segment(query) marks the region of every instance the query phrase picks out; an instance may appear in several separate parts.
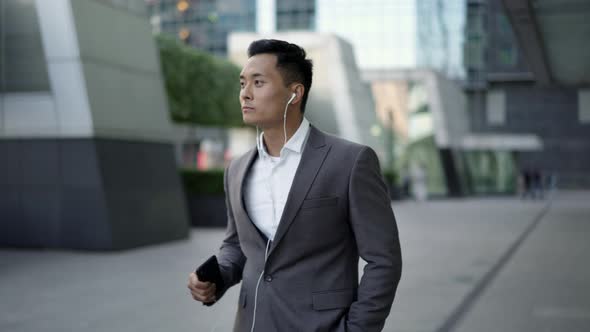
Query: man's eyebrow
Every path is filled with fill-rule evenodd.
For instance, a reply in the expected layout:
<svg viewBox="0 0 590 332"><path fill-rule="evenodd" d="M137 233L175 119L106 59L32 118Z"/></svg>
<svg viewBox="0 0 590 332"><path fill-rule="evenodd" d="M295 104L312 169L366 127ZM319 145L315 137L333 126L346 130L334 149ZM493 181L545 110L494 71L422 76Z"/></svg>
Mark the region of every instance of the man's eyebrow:
<svg viewBox="0 0 590 332"><path fill-rule="evenodd" d="M255 73L249 76L253 77L252 78L262 77L265 75L261 73ZM245 79L245 77L242 73L239 78L241 79Z"/></svg>

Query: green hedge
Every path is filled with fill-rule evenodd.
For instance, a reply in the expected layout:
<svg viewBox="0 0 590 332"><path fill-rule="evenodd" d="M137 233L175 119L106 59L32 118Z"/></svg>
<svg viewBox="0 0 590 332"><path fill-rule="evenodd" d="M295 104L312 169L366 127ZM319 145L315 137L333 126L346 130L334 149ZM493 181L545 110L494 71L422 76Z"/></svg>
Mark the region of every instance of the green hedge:
<svg viewBox="0 0 590 332"><path fill-rule="evenodd" d="M382 171L382 172L384 179L387 183L388 184L393 185L397 185L398 183L398 176L396 170L386 169Z"/></svg>
<svg viewBox="0 0 590 332"><path fill-rule="evenodd" d="M224 194L224 188L223 184L224 170L220 169L208 170L204 171L200 170L189 170L185 169L180 171L184 188L187 194L198 195L213 195ZM397 185L397 175L395 171L384 170L383 175L388 184Z"/></svg>
<svg viewBox="0 0 590 332"><path fill-rule="evenodd" d="M201 171L193 170L181 170L181 175L185 191L187 194L196 195L216 195L224 193L223 179L224 175L224 169L216 169L214 170Z"/></svg>
<svg viewBox="0 0 590 332"><path fill-rule="evenodd" d="M164 35L156 35L156 41L159 51L162 70L172 119L176 122L197 124L206 126L233 127L243 126L242 118L239 101L239 77L240 69L230 62L191 47L185 46L173 37Z"/></svg>

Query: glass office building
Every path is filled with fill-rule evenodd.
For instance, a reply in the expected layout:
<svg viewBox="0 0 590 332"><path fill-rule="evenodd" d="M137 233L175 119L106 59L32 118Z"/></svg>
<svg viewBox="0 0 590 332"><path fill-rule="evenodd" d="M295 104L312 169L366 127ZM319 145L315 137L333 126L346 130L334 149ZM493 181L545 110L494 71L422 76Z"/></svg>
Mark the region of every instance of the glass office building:
<svg viewBox="0 0 590 332"><path fill-rule="evenodd" d="M344 38L353 45L358 66L362 69L415 68L417 64L416 47L416 29L417 23L415 0L392 1L384 0L317 0L317 28L318 32L334 33Z"/></svg>
<svg viewBox="0 0 590 332"><path fill-rule="evenodd" d="M378 0L317 0L317 30L321 32L336 33L354 45L358 66L364 70L394 69L423 67L436 70L448 77L459 78L463 76L463 31L465 6L462 0L402 0L398 1Z"/></svg>
<svg viewBox="0 0 590 332"><path fill-rule="evenodd" d="M315 30L316 0L276 0L276 28L278 31L293 30Z"/></svg>
<svg viewBox="0 0 590 332"><path fill-rule="evenodd" d="M465 20L465 0L416 0L417 20L417 42L416 46L417 50L417 66L434 69L440 72L450 78L464 78L465 74L463 63L464 28Z"/></svg>
<svg viewBox="0 0 590 332"><path fill-rule="evenodd" d="M175 35L190 45L217 55L227 55L227 34L232 31L256 31L261 28L264 32L298 30L316 31L326 33L333 33L353 44L357 64L362 69L391 69L424 67L434 69L452 78L463 77L463 24L465 20L465 5L463 0L402 0L398 1L382 0L198 0L147 0L152 23L156 31Z"/></svg>
<svg viewBox="0 0 590 332"><path fill-rule="evenodd" d="M512 27L499 1L486 2L470 0L467 4L464 57L464 65L467 71L466 76L468 89L475 91L483 89L487 85L489 77L494 81L503 81L504 79L518 81L532 81L533 77L527 66L524 56L519 49L517 40Z"/></svg>
<svg viewBox="0 0 590 332"><path fill-rule="evenodd" d="M146 0L149 10L150 19L155 31L174 35L187 44L219 56L227 56L227 37L230 32L237 31L257 31L257 0ZM262 11L274 8L273 24L272 31L302 30L314 30L316 17L316 0L278 0L270 6L258 9ZM260 6L265 4L259 2Z"/></svg>
<svg viewBox="0 0 590 332"><path fill-rule="evenodd" d="M590 133L587 122L583 118L585 87L554 82L550 84L540 83L534 72L534 56L542 57L546 54L526 54L522 45L535 38L523 39L518 37L505 5L501 0L467 0L465 64L467 70L466 91L472 132L477 134L534 135L543 143L539 149L513 148L512 155L518 171L536 170L547 176L558 178L558 186L565 188L590 188L590 178L587 171L590 164ZM585 5L574 7L546 6L534 6L537 20L548 14L552 20L571 20L575 13L584 13ZM572 32L568 26L552 23L556 30L550 38L568 37ZM564 54L578 53L577 49L564 47L558 50ZM486 178L481 171L479 178ZM496 165L492 159L488 164Z"/></svg>
<svg viewBox="0 0 590 332"><path fill-rule="evenodd" d="M146 0L154 31L175 35L187 44L219 56L225 56L227 52L227 35L233 31L256 31L256 0Z"/></svg>

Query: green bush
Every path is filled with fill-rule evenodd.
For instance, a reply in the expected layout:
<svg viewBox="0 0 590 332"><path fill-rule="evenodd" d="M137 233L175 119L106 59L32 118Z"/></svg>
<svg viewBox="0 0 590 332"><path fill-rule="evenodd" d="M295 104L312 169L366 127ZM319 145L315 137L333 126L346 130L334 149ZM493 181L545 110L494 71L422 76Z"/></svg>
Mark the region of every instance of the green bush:
<svg viewBox="0 0 590 332"><path fill-rule="evenodd" d="M185 170L180 171L185 191L187 194L196 195L216 195L224 193L224 187L223 183L224 171L223 169L206 170L207 171L195 170Z"/></svg>
<svg viewBox="0 0 590 332"><path fill-rule="evenodd" d="M398 176L396 171L391 169L386 169L382 171L383 176L388 185L397 185L398 181Z"/></svg>
<svg viewBox="0 0 590 332"><path fill-rule="evenodd" d="M239 101L239 77L240 69L228 61L211 55L202 51L184 45L171 36L157 35L156 40L160 55L160 59L171 116L175 122L192 123L206 126L233 127L243 126L242 118Z"/></svg>
<svg viewBox="0 0 590 332"><path fill-rule="evenodd" d="M207 171L199 170L185 169L180 171L185 191L187 194L198 195L213 195L224 194L224 186L223 184L224 170L220 169L206 170ZM397 185L397 173L393 170L385 170L382 172L385 180L389 184Z"/></svg>

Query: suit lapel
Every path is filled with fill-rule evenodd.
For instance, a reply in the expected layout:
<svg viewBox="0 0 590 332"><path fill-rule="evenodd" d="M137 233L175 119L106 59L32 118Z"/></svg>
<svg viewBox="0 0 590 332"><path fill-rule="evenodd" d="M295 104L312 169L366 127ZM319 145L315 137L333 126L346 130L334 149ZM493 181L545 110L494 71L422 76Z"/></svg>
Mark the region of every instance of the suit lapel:
<svg viewBox="0 0 590 332"><path fill-rule="evenodd" d="M233 199L234 202L238 201L239 210L240 216L236 216L236 223L239 220L245 220L247 225L254 232L261 236L261 239L263 239L262 235L256 227L252 221L245 207L244 194L244 186L245 178L248 173L248 171L252 166L258 155L257 149L251 149L243 159L242 163L239 167L237 175L238 182L237 183L237 188L234 190Z"/></svg>
<svg viewBox="0 0 590 332"><path fill-rule="evenodd" d="M269 256L277 246L287 231L293 221L311 186L314 181L317 174L322 165L331 146L325 144L325 135L311 125L307 143L302 155L299 165L294 178L281 219L270 250Z"/></svg>

